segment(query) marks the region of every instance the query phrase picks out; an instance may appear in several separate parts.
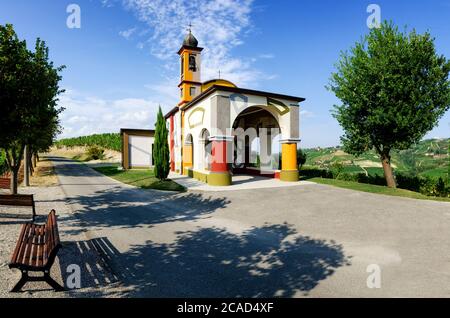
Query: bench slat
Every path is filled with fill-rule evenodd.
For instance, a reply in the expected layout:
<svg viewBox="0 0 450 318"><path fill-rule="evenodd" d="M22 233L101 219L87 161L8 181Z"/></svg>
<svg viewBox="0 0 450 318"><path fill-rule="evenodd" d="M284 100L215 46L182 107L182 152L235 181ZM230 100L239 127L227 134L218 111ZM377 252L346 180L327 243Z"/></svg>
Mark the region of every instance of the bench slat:
<svg viewBox="0 0 450 318"><path fill-rule="evenodd" d="M17 263L23 263L23 261L27 246L27 241L30 235L31 227L32 229L32 225L31 223L27 223L26 226L26 231L24 236L21 242L19 242L20 246L20 250L19 255L17 259Z"/></svg>
<svg viewBox="0 0 450 318"><path fill-rule="evenodd" d="M33 266L38 267L39 260L42 256L42 244L44 244L43 240L42 239L42 234L44 226L36 226L35 228L35 232L33 236L33 248L32 257L30 261L30 266Z"/></svg>
<svg viewBox="0 0 450 318"><path fill-rule="evenodd" d="M33 235L35 228L35 224L31 224L30 230L30 234L27 238L27 240L25 244L25 250L24 257L22 261L23 264L29 266L30 264L31 255L32 255L33 244L31 244L33 239Z"/></svg>
<svg viewBox="0 0 450 318"><path fill-rule="evenodd" d="M17 263L18 257L19 257L19 253L21 250L22 245L26 232L28 228L28 224L23 224L21 228L21 232L20 233L18 242L11 258L11 263Z"/></svg>
<svg viewBox="0 0 450 318"><path fill-rule="evenodd" d="M10 189L10 184L11 182L9 178L0 178L0 189Z"/></svg>
<svg viewBox="0 0 450 318"><path fill-rule="evenodd" d="M44 242L45 227L43 226L39 227L38 248L37 258L35 264L36 267L42 267L43 265L44 258L44 254L45 240Z"/></svg>
<svg viewBox="0 0 450 318"><path fill-rule="evenodd" d="M34 200L33 195L7 195L4 194L0 195L0 205L11 206L25 206L30 207L34 206Z"/></svg>

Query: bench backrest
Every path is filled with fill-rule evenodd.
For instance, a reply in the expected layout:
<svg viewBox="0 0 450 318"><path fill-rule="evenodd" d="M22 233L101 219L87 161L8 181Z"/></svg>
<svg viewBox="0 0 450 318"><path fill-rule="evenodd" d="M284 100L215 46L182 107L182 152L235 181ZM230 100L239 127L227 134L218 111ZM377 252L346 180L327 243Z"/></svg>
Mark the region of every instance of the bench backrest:
<svg viewBox="0 0 450 318"><path fill-rule="evenodd" d="M51 210L48 216L45 229L45 247L44 258L48 258L46 263L50 268L53 263L55 259L58 249L61 247L58 227L56 218L56 214L55 210Z"/></svg>
<svg viewBox="0 0 450 318"><path fill-rule="evenodd" d="M33 195L14 195L2 194L4 195L0 195L0 205L11 206L30 206L30 207L34 206L34 200Z"/></svg>
<svg viewBox="0 0 450 318"><path fill-rule="evenodd" d="M9 178L6 178L0 177L0 189L10 189L10 184L11 182Z"/></svg>

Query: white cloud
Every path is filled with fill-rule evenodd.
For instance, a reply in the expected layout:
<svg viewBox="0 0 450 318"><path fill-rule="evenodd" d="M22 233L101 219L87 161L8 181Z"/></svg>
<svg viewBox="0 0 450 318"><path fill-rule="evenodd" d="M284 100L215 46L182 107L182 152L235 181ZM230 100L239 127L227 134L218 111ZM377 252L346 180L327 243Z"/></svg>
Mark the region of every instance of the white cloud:
<svg viewBox="0 0 450 318"><path fill-rule="evenodd" d="M119 35L128 40L129 40L132 35L136 32L137 28L135 27L133 28L131 28L127 30L121 31L120 30Z"/></svg>
<svg viewBox="0 0 450 318"><path fill-rule="evenodd" d="M60 138L88 135L95 133L119 132L120 128L134 128L149 129L153 128L156 121L156 116L159 104L150 100L131 98L114 100L106 100L92 96L87 96L73 90L68 90L60 97L59 105L65 107L65 111L60 115L63 131ZM167 109L162 110L167 112Z"/></svg>
<svg viewBox="0 0 450 318"><path fill-rule="evenodd" d="M202 81L218 77L219 69L223 78L227 78L238 85L245 85L257 86L257 81L266 78L263 73L252 66L254 59L233 57L231 53L232 49L244 43L243 37L245 32L252 28L251 17L253 0L175 0L171 1L163 0L123 0L124 6L136 15L139 20L149 26L153 32L144 33L146 40L139 43L139 48L148 47L153 55L165 61L166 68L178 72L178 60L175 54L180 46L188 24L193 23L192 32L199 41L200 46L204 47L202 62ZM272 58L271 54L262 54L257 58Z"/></svg>
<svg viewBox="0 0 450 318"><path fill-rule="evenodd" d="M258 57L261 59L273 59L275 56L272 54L260 54Z"/></svg>
<svg viewBox="0 0 450 318"><path fill-rule="evenodd" d="M301 118L311 118L315 116L313 112L306 110L301 110L300 113Z"/></svg>

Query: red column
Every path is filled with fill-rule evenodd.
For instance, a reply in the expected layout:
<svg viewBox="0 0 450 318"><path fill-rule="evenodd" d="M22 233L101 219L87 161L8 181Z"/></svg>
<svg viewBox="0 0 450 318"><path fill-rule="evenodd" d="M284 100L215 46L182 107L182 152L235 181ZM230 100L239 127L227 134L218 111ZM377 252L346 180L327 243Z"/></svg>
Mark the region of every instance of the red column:
<svg viewBox="0 0 450 318"><path fill-rule="evenodd" d="M227 186L232 184L232 180L230 172L228 171L227 156L227 142L226 138L216 138L212 140L212 147L211 152L212 155L211 170L207 177L207 181L209 185L214 186Z"/></svg>
<svg viewBox="0 0 450 318"><path fill-rule="evenodd" d="M227 141L225 140L213 140L212 143L212 154L211 171L214 172L228 172L227 157Z"/></svg>
<svg viewBox="0 0 450 318"><path fill-rule="evenodd" d="M169 132L170 138L170 165L171 171L175 171L175 162L174 143L175 145L174 138L174 117L172 114L170 117L170 134Z"/></svg>

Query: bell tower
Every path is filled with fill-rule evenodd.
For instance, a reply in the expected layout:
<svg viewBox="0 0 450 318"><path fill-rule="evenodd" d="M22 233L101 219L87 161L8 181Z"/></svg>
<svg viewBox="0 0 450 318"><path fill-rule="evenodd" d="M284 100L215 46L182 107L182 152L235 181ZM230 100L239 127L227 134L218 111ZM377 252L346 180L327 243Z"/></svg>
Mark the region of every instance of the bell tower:
<svg viewBox="0 0 450 318"><path fill-rule="evenodd" d="M198 41L193 35L190 26L188 32L178 53L180 57L180 83L178 86L180 90L180 102L177 106L181 106L189 102L201 93L201 53L204 48L198 47Z"/></svg>

